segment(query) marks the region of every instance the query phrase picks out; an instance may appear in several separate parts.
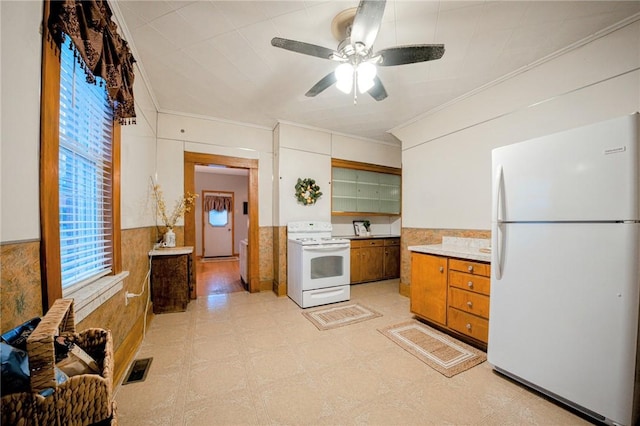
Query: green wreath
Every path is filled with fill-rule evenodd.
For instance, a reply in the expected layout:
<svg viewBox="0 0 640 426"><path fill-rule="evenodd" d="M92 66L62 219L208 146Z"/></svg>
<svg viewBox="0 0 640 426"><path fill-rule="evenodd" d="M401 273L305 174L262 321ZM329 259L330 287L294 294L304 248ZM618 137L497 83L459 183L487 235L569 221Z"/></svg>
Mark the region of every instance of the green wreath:
<svg viewBox="0 0 640 426"><path fill-rule="evenodd" d="M309 178L303 179L298 178L297 182L295 186L296 193L295 194L297 200L303 204L306 205L314 204L321 195L322 197L322 191L321 193L320 188L315 182L315 180Z"/></svg>

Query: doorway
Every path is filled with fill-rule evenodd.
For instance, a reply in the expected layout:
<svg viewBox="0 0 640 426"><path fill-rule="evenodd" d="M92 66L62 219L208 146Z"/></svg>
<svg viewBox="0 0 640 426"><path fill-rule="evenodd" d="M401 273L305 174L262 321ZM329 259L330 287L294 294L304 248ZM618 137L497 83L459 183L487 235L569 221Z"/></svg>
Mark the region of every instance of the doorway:
<svg viewBox="0 0 640 426"><path fill-rule="evenodd" d="M235 230L235 198L233 192L221 191L202 191L201 201L203 206L201 219L202 223L202 258L223 257L230 257L237 254L234 248Z"/></svg>
<svg viewBox="0 0 640 426"><path fill-rule="evenodd" d="M239 241L248 239L247 215L243 215L243 204L248 198L248 170L244 168L234 168L222 166L217 165L196 165L196 190L200 196L195 207L197 223L196 232L196 254L198 252L196 274L196 287L197 297L238 292L246 289L241 280L238 252Z"/></svg>
<svg viewBox="0 0 640 426"><path fill-rule="evenodd" d="M196 194L196 174L195 170L197 165L209 165L213 164L231 168L247 169L248 181L247 222L247 275L246 282L248 292L260 292L258 247L259 239L258 214L258 160L209 154L184 152L184 190ZM194 209L185 215L185 245L196 247L196 213ZM196 273L196 283L191 294L191 298L196 298L196 292L198 277Z"/></svg>

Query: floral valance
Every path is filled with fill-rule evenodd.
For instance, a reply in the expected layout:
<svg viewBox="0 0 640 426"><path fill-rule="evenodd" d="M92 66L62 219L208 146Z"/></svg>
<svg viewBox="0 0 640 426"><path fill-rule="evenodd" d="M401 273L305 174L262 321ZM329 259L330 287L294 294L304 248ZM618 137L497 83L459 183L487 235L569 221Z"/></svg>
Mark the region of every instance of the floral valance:
<svg viewBox="0 0 640 426"><path fill-rule="evenodd" d="M114 105L114 118L122 124L128 124L135 123L135 114L133 89L134 75L133 65L135 61L126 41L117 34L117 25L112 20L112 12L106 0L49 0L50 7L48 23L48 28L56 43L61 47L65 34L71 38L76 48L76 54L80 56L84 62L84 67L88 82L96 83L96 76L102 77L106 83L110 99Z"/></svg>
<svg viewBox="0 0 640 426"><path fill-rule="evenodd" d="M205 195L203 202L203 207L204 211L208 212L212 210L219 211L232 211L232 198L227 196L211 195Z"/></svg>

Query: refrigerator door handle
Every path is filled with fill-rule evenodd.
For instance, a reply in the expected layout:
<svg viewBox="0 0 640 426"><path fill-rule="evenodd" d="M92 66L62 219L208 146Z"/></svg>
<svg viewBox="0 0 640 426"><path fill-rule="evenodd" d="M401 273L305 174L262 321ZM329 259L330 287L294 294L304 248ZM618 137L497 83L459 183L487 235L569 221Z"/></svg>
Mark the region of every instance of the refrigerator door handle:
<svg viewBox="0 0 640 426"><path fill-rule="evenodd" d="M499 237L499 230L502 234L504 231L501 227L500 215L502 204L504 200L504 186L503 169L500 164L497 168L496 179L494 183L494 194L495 198L493 206L492 219L493 224L492 235L492 245L495 255L495 265L491 266L495 273L495 278L500 281L502 274L502 254L503 256L501 240L505 240Z"/></svg>
<svg viewBox="0 0 640 426"><path fill-rule="evenodd" d="M493 192L495 197L493 206L492 217L492 222L498 223L500 219L500 210L502 198L503 184L503 169L500 164L497 168L495 181L494 182L494 190Z"/></svg>

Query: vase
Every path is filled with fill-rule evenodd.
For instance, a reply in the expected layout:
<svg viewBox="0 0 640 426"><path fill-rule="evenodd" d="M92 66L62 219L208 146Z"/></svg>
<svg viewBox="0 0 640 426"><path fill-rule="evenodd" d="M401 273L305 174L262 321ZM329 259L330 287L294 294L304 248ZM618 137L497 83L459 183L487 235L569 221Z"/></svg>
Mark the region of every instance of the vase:
<svg viewBox="0 0 640 426"><path fill-rule="evenodd" d="M168 228L166 232L163 237L163 247L175 247L176 245L176 236L172 228Z"/></svg>

